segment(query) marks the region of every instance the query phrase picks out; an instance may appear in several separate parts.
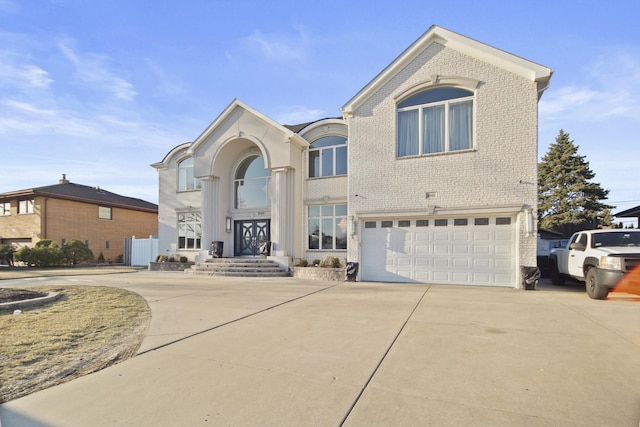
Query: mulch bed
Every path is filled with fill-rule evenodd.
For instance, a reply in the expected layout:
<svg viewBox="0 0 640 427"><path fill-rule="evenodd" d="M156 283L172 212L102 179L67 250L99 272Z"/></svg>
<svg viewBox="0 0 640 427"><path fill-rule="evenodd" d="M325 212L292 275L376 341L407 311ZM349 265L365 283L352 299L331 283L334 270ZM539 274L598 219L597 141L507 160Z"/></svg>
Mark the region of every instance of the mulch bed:
<svg viewBox="0 0 640 427"><path fill-rule="evenodd" d="M0 288L0 303L4 303L25 300L47 296L48 293L19 289L14 289Z"/></svg>

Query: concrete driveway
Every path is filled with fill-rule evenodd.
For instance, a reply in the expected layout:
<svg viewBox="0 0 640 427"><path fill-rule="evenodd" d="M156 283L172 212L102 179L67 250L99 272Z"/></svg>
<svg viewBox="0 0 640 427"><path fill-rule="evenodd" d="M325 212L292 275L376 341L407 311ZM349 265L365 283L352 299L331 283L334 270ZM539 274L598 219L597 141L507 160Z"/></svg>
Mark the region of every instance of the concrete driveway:
<svg viewBox="0 0 640 427"><path fill-rule="evenodd" d="M0 406L1 426L342 426L638 426L640 421L640 296L613 293L607 301L590 300L581 286L555 287L542 283L536 291L481 287L403 284L315 282L292 279L245 279L199 277L178 273L139 273L30 280L29 284L90 284L116 286L135 291L147 299L152 311L152 324L137 356L118 365ZM0 284L24 286L24 282L4 281Z"/></svg>

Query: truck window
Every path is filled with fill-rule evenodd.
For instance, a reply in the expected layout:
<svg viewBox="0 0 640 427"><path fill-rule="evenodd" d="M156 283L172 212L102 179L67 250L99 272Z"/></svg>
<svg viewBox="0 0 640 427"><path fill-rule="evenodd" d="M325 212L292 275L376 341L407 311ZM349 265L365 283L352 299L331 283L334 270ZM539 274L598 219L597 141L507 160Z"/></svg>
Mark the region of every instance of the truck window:
<svg viewBox="0 0 640 427"><path fill-rule="evenodd" d="M621 246L640 246L640 233L636 232L627 232L622 231L618 232L596 233L592 235L592 247L599 247L606 246L604 247Z"/></svg>

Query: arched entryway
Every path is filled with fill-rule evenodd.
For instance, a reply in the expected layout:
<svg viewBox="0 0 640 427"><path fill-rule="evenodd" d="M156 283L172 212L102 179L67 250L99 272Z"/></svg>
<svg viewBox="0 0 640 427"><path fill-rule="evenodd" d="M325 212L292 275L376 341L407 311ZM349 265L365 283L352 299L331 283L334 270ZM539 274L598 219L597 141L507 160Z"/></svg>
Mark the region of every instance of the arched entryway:
<svg viewBox="0 0 640 427"><path fill-rule="evenodd" d="M265 168L264 158L259 154L251 154L243 159L235 170L233 188L233 204L236 218L233 222L234 242L234 256L256 256L260 254L260 246L271 239L269 211L271 206L271 172Z"/></svg>

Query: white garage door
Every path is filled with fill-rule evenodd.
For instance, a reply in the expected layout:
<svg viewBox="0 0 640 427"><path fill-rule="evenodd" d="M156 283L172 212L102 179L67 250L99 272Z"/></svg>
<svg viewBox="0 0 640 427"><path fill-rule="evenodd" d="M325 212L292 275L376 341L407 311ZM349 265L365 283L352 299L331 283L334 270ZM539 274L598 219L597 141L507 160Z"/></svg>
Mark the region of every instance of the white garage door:
<svg viewBox="0 0 640 427"><path fill-rule="evenodd" d="M365 220L362 239L361 280L368 281L436 283L449 284L515 286L516 255L515 219L511 217L483 217L481 218L459 218L408 220Z"/></svg>

